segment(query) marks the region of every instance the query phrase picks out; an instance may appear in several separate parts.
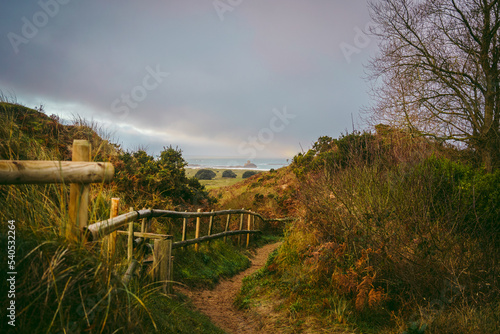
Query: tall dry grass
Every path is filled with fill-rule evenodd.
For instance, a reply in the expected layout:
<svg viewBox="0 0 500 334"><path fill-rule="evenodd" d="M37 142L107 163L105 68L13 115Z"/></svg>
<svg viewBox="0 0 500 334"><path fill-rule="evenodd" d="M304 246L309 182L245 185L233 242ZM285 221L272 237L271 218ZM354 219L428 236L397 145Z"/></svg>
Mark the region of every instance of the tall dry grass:
<svg viewBox="0 0 500 334"><path fill-rule="evenodd" d="M500 332L500 283L498 279L500 254L500 170L493 174L485 174L482 170L451 158L464 154L453 149L399 132L382 134L353 134L334 140L317 143L316 149L295 158L293 167L300 180L299 195L301 207L299 221L292 225L283 247L275 259L274 269L289 286L287 292L313 289L329 291L338 301L327 307L344 310L340 317L349 316L351 322L387 332L420 331L427 333L491 333ZM294 272L293 277L288 277L286 272Z"/></svg>
<svg viewBox="0 0 500 334"><path fill-rule="evenodd" d="M38 333L82 333L141 332L156 327L146 305L159 288L155 285L126 287L121 281L122 272L126 269L125 263L111 263L101 256L100 247L81 243L70 243L60 237L59 226L68 219L67 202L69 191L68 185L16 185L12 186L0 186L0 222L0 246L3 264L7 265L7 221L15 220L16 242L15 269L17 273L15 285L16 319L15 328L7 324L4 318L0 323L1 332ZM63 138L49 137L54 134L44 127L51 122L50 118L34 119L28 117L33 111L15 104L2 103L0 122L0 151L2 159L62 160L67 152L52 144ZM110 188L100 184L92 186L90 220L104 219L109 216L109 205L111 197L116 196ZM94 144L93 156L100 160L105 154L105 141L92 134L90 125L81 122L73 125L75 133L92 140ZM6 270L2 270L0 289L2 310L8 308ZM47 136L47 141L30 135L34 132ZM59 128L61 136L65 136L63 128Z"/></svg>

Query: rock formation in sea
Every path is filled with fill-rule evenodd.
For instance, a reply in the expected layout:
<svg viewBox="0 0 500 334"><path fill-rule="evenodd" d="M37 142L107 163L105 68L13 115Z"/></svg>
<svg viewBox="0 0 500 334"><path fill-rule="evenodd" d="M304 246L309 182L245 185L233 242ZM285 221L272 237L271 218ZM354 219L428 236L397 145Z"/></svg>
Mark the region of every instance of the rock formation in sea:
<svg viewBox="0 0 500 334"><path fill-rule="evenodd" d="M244 165L245 168L257 168L257 164L256 166L255 164L250 162L250 160L248 160Z"/></svg>

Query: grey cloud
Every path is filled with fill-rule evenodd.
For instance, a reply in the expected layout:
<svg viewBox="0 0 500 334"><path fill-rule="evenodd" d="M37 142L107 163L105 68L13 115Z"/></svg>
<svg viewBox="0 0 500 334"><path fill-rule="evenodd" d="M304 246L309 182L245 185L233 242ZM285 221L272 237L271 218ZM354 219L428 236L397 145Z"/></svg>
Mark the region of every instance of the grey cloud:
<svg viewBox="0 0 500 334"><path fill-rule="evenodd" d="M238 144L267 126L273 109L285 106L297 114L297 120L276 136L269 146L270 154L278 154L282 147L298 147L299 142L307 146L319 136L326 134L335 136L351 125L351 112L356 117L360 107L369 102L362 78L362 62L368 57L368 50L363 50L351 65L347 63L339 48L341 41L352 42L354 26L362 27L369 21L365 1L348 2L319 0L314 2L281 0L272 2L260 0L244 1L221 21L210 1L187 0L154 2L116 1L69 2L26 44L19 45L19 53L14 53L6 34L12 31L20 33L22 16L29 17L41 9L36 2L9 2L0 16L0 63L9 65L0 67L0 90L13 91L19 98L29 101L45 99L59 111L61 105L77 104L82 116L106 119L110 123L131 124L131 129L118 128L117 134L127 146L138 140L149 144L155 150L169 144L179 145L189 155L203 150L229 154L236 152ZM148 68L158 67L170 74L154 89L136 89L137 94L146 92L147 96L123 117L112 109L112 102L143 84ZM138 133L133 128L149 130Z"/></svg>

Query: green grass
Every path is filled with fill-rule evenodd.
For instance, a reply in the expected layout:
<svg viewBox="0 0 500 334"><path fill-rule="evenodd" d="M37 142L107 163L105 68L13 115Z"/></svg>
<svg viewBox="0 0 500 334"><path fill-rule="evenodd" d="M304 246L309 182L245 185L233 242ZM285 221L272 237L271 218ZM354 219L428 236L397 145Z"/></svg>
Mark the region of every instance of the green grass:
<svg viewBox="0 0 500 334"><path fill-rule="evenodd" d="M153 318L157 319L156 324L156 329L151 325L146 328L146 332L171 333L181 333L190 334L194 333L221 334L226 332L213 325L208 317L196 311L188 299L184 295L177 294L169 297L160 295L156 296L147 302L146 305L151 312Z"/></svg>
<svg viewBox="0 0 500 334"><path fill-rule="evenodd" d="M228 238L226 243L221 239L206 243L200 244L198 253L194 251L194 244L185 248L180 248L173 251L174 261L174 280L191 287L200 288L213 288L218 282L220 278L230 277L246 269L250 266L250 261L248 257L255 248L261 247L266 244L279 241L282 238L272 235L256 235L252 241L249 249L239 247L233 244L232 238ZM233 240L237 241L236 236Z"/></svg>
<svg viewBox="0 0 500 334"><path fill-rule="evenodd" d="M327 289L316 289L300 270L300 262L297 263L295 268L289 267L290 272L284 273L276 272L276 266L275 261L278 254L285 250L277 248L269 257L265 266L250 276L244 278L242 287L234 302L235 306L241 309L251 309L265 305L265 309L272 309L274 322L267 325L273 327L274 332L293 333L317 329L326 332L347 332L348 328L345 324L352 318L352 314L349 303L346 299L332 293ZM308 319L315 319L312 323Z"/></svg>
<svg viewBox="0 0 500 334"><path fill-rule="evenodd" d="M231 169L237 176L234 178L223 178L222 173L227 169L216 169L208 168L217 174L217 176L211 180L200 180L200 183L208 189L212 189L227 186L233 185L244 180L242 177L243 173L248 170L240 169ZM196 173L199 169L191 168L185 168L187 178L194 177Z"/></svg>
<svg viewBox="0 0 500 334"><path fill-rule="evenodd" d="M249 267L251 261L237 247L233 246L228 238L229 243L225 243L221 240L217 240L210 243L206 243L200 244L198 253L194 251L194 245L174 250L174 280L192 287L206 287L211 288L218 282L221 277L230 277Z"/></svg>

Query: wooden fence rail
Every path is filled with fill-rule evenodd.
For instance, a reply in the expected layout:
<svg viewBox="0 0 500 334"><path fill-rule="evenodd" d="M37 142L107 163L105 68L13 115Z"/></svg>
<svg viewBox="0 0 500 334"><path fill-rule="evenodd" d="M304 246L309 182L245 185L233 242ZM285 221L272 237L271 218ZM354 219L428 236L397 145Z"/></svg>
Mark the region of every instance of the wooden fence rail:
<svg viewBox="0 0 500 334"><path fill-rule="evenodd" d="M134 211L119 216L91 224L86 227L88 241L98 240L104 236L121 228L131 222L146 218L160 218L164 217L171 218L191 218L212 217L233 214L243 214L252 215L259 218L264 222L277 221L277 219L266 219L259 214L252 211L241 209L216 211L212 212L182 212L165 210L149 209L142 210Z"/></svg>
<svg viewBox="0 0 500 334"><path fill-rule="evenodd" d="M129 282L139 265L138 261L133 258L134 237L140 237L135 240L136 244L141 244L147 239L154 239L152 272L155 280L165 282L164 289L168 293L170 288L168 283L172 278L172 249L195 244L197 251L199 243L221 238L226 240L227 236L239 235L237 243L241 244L241 235L247 234L246 244L248 248L251 234L258 234L262 232L255 229L255 216L263 222L292 220L291 218L279 219L266 219L259 214L251 211L242 209L205 212L181 212L165 210L145 209L130 212L117 216L119 199L113 199L110 219L88 225L89 183L106 182L111 181L114 175L114 168L111 163L103 162L90 162L90 156L91 148L89 142L84 140L74 140L72 161L28 161L0 160L0 185L11 184L37 184L66 183L70 184L69 221L66 226L61 226L61 234L72 240L80 234L88 241L106 240L107 245L106 250L111 259L115 254L116 234L128 234L128 257L130 264L123 278L125 285ZM152 218L183 218L182 241L173 243L172 236L147 233ZM224 232L212 235L213 217L227 215L227 219ZM197 227L196 238L185 241L187 222L188 218L197 218ZM207 236L199 237L199 225L202 217L210 217ZM228 231L230 215L241 215L239 230L233 231ZM141 232L133 232L133 223L142 219ZM248 215L247 230L243 230L244 214ZM129 224L128 231L117 231Z"/></svg>
<svg viewBox="0 0 500 334"><path fill-rule="evenodd" d="M39 184L62 183L86 183L107 182L112 180L114 173L114 168L111 163L101 162L86 162L64 161L49 161L11 160L0 160L0 185L13 184Z"/></svg>
<svg viewBox="0 0 500 334"><path fill-rule="evenodd" d="M107 182L111 181L114 175L114 168L111 163L103 162L90 162L91 154L91 146L89 142L85 140L74 140L72 150L72 161L41 161L19 160L0 160L0 185L15 184L39 184L62 183L70 184L70 195L68 208L69 216L69 221L65 222L60 228L60 233L68 239L73 240L77 238L80 230L81 231L88 225L89 183Z"/></svg>
<svg viewBox="0 0 500 334"><path fill-rule="evenodd" d="M250 235L263 233L253 228L255 216L265 222L272 221L276 219L267 219L255 212L243 209L203 212L199 209L195 212L183 212L166 210L146 209L134 211L132 209L127 213L117 216L113 216L109 219L90 224L84 229L84 235L88 241L97 241L114 234L128 235L128 258L131 264L123 278L123 283L128 283L138 267L137 261L133 256L133 238L138 237L135 241L136 245L142 244L146 239L154 239L153 255L153 264L152 275L155 280L164 282L164 292L169 293L171 288L170 284L172 280L173 268L172 250L194 244L197 252L199 243L206 242L217 239L238 235L238 244L241 244L240 235L247 235L245 246L249 247ZM183 220L182 233L182 240L174 243L171 235L166 235L147 233L152 218L178 218ZM225 232L211 234L213 225L213 217L227 215ZM196 218L196 230L194 239L185 240L187 223L188 218ZM241 215L239 230L228 231L229 219L232 214ZM199 237L201 217L210 217L208 235ZM141 232L133 232L133 223L142 219ZM244 215L248 216L247 230L243 230ZM128 225L128 231L120 230Z"/></svg>
<svg viewBox="0 0 500 334"><path fill-rule="evenodd" d="M262 232L258 230L237 230L233 231L229 231L205 236L194 239L187 240L183 241L175 242L172 245L172 249L183 247L190 245L208 241L222 238L226 236L248 234L246 235L255 234L261 234Z"/></svg>

